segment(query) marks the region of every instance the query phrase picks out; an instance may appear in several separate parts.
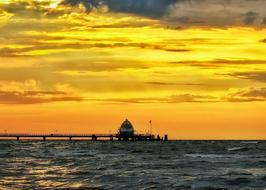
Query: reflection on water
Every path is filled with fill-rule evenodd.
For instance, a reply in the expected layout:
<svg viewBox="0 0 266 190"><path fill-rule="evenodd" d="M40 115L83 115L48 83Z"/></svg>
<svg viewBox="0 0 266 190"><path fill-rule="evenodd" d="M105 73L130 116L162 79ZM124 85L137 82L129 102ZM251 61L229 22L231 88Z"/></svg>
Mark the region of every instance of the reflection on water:
<svg viewBox="0 0 266 190"><path fill-rule="evenodd" d="M207 188L212 189L217 189L221 188L228 189L262 189L266 188L266 141L259 142L227 141L186 141L152 142L119 142L63 141L0 141L0 189L93 189L203 189Z"/></svg>

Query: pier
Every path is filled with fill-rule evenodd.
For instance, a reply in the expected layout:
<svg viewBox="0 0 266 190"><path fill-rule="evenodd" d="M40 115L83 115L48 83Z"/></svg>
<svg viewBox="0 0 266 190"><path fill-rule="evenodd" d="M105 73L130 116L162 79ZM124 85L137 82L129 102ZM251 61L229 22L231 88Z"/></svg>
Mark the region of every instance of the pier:
<svg viewBox="0 0 266 190"><path fill-rule="evenodd" d="M102 140L107 140L114 141L112 140L125 141L167 141L168 139L168 135L161 136L159 135L156 136L151 133L152 132L143 134L135 132L133 125L128 119L126 119L121 125L119 128L117 133L111 134L60 134L56 133L46 134L25 134L17 133L19 134L11 133L0 133L0 139L5 139L10 140L14 139L18 141L24 139L34 139L46 141L47 140L56 140L58 139L67 140L71 141L75 139L78 140L89 140L93 141ZM150 123L151 125L151 120Z"/></svg>
<svg viewBox="0 0 266 190"><path fill-rule="evenodd" d="M89 140L93 141L102 140L107 140L114 141L112 140L125 141L159 141L168 140L167 135L163 136L165 137L160 137L158 134L155 139L155 135L147 134L135 134L132 136L124 136L120 134L10 134L4 133L6 134L0 134L0 139L3 140L15 140L19 141L20 140L27 139L44 140L42 141L51 140L59 140L57 139L64 140L70 140L68 141L77 140Z"/></svg>

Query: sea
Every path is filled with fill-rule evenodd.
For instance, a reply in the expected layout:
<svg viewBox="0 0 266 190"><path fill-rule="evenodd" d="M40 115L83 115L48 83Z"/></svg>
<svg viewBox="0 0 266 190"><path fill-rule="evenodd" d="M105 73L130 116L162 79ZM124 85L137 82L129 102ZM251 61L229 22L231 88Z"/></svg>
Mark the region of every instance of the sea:
<svg viewBox="0 0 266 190"><path fill-rule="evenodd" d="M139 190L158 189L163 190L174 189L181 190L186 189L205 190L242 189L261 190L266 189L266 141L155 141L124 142L114 141L32 141L28 140L20 141L0 140L0 190L34 190L57 189L61 190L112 189Z"/></svg>

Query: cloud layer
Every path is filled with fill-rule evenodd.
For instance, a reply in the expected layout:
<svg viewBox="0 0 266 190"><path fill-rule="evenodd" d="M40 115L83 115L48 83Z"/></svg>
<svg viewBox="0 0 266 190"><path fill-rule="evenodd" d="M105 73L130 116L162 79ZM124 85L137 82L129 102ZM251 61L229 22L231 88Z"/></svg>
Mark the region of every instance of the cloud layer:
<svg viewBox="0 0 266 190"><path fill-rule="evenodd" d="M0 91L0 104L30 104L49 103L53 102L72 101L80 101L84 100L80 97L70 96L65 93L66 92L54 91L26 91L22 92L16 91Z"/></svg>
<svg viewBox="0 0 266 190"><path fill-rule="evenodd" d="M99 9L105 6L108 10L114 12L127 13L131 13L145 16L149 16L157 18L167 14L168 8L171 4L172 4L177 2L181 0L144 0L146 1L140 0L96 0L92 1L82 0L66 0L63 2L73 6L78 5L81 3L85 6L88 11L90 11L94 9L95 8Z"/></svg>
<svg viewBox="0 0 266 190"><path fill-rule="evenodd" d="M265 9L266 5L266 1L262 0L253 0L255 1L247 0L185 0L187 1L178 2L170 6L168 15L166 15L166 19L173 23L177 23L181 26L191 27L189 26L202 26L209 27L207 26L218 27L248 26L265 27L265 22L266 14Z"/></svg>
<svg viewBox="0 0 266 190"><path fill-rule="evenodd" d="M17 104L80 100L125 102L138 103L173 103L188 102L192 103L253 100L258 98L240 98L238 94L228 95L228 89L248 89L252 86L258 90L262 87L265 77L266 52L265 43L265 29L258 30L259 27L264 27L264 10L265 1L259 0L254 1L244 0L198 0L102 0L51 0L44 1L30 0L14 0L9 3L0 3L0 80L1 102ZM40 85L26 86L20 83L31 80Z"/></svg>
<svg viewBox="0 0 266 190"><path fill-rule="evenodd" d="M65 0L64 3L76 6L82 3L86 8L88 12L94 9L101 9L102 7L111 12L129 13L156 18L160 19L170 25L184 27L202 26L206 27L210 26L215 27L250 26L265 27L266 22L266 14L265 10L266 4L265 0L257 0L253 1L247 0L233 0L235 1L227 0L144 0L100 0L96 1L76 0Z"/></svg>
<svg viewBox="0 0 266 190"><path fill-rule="evenodd" d="M11 16L10 14L18 15L30 18L33 16L42 18L43 17L57 17L64 14L74 12L78 9L82 10L83 9L89 13L95 10L99 11L103 14L107 12L116 13L126 13L153 18L159 20L164 24L170 27L175 28L198 27L231 27L236 26L265 27L266 23L266 10L265 12L266 2L263 0L212 0L133 0L94 0L90 1L86 0L69 0L47 1L23 0L18 1L13 1L9 4L0 4L0 24L5 20L3 17L7 18Z"/></svg>

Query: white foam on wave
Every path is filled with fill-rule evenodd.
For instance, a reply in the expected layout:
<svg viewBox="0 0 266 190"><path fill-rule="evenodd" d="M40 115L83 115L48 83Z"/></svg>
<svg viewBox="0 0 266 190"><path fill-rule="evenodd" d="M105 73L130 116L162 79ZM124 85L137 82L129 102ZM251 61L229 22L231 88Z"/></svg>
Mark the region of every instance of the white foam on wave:
<svg viewBox="0 0 266 190"><path fill-rule="evenodd" d="M226 155L222 155L210 154L186 154L183 156L187 157L191 157L196 158L196 157L205 158L221 158L226 157Z"/></svg>
<svg viewBox="0 0 266 190"><path fill-rule="evenodd" d="M243 141L239 143L246 144L258 144L260 142L258 141Z"/></svg>
<svg viewBox="0 0 266 190"><path fill-rule="evenodd" d="M237 151L247 149L246 147L234 147L230 148L227 148L228 151Z"/></svg>

